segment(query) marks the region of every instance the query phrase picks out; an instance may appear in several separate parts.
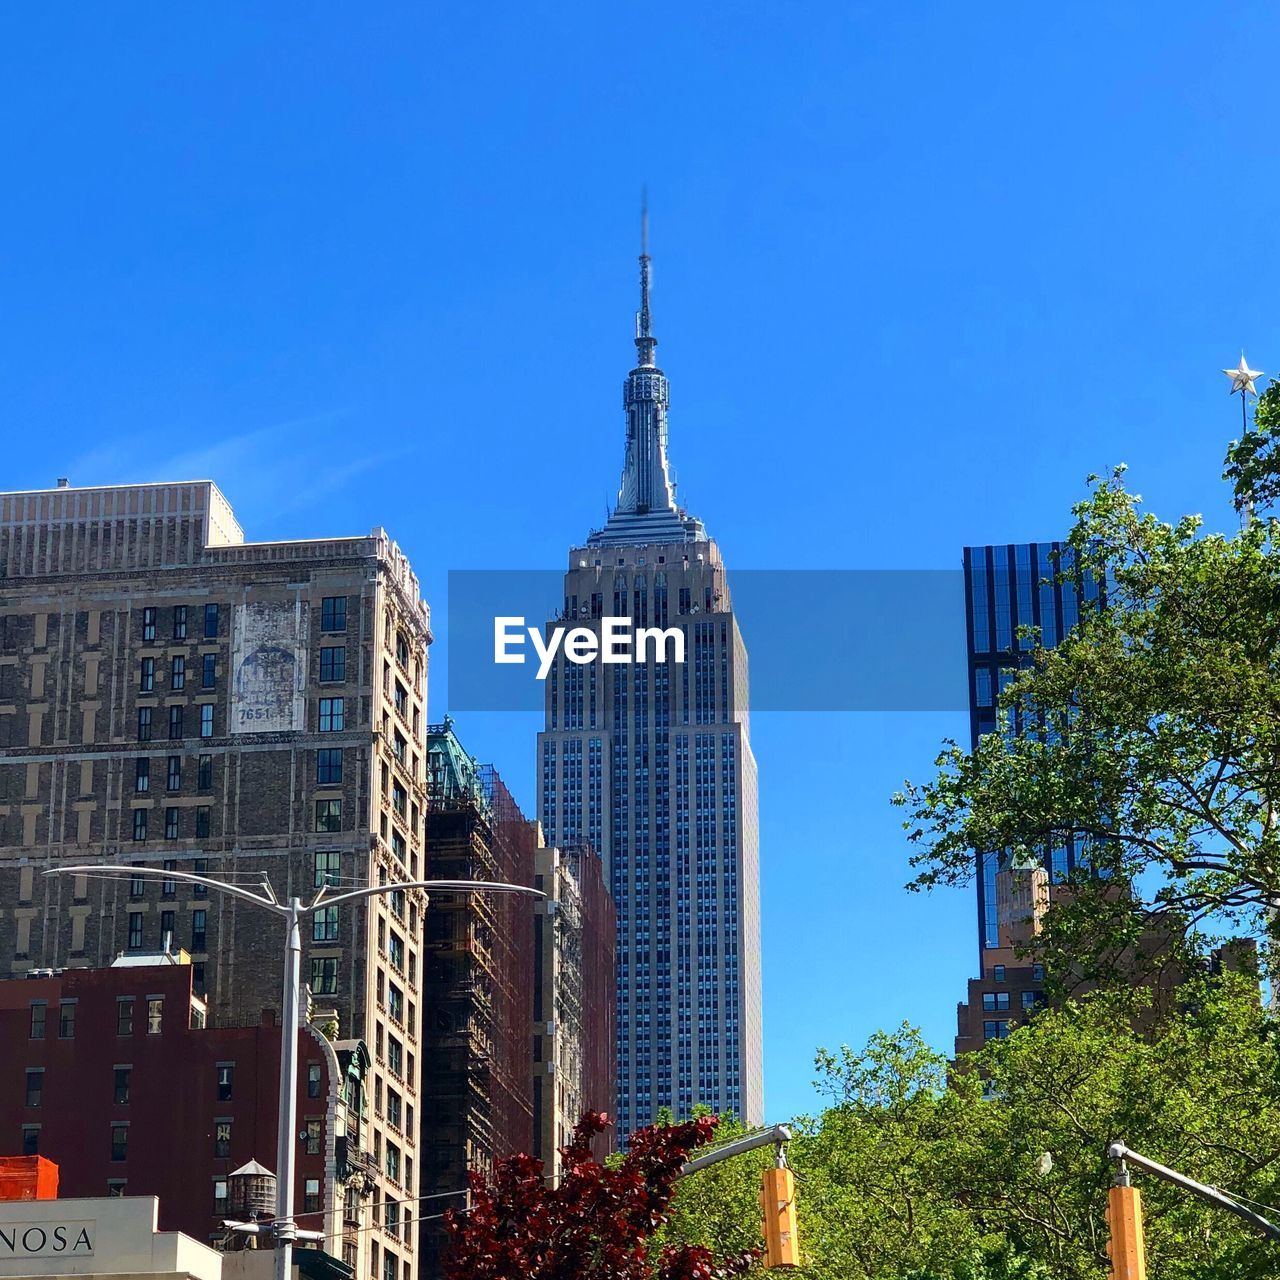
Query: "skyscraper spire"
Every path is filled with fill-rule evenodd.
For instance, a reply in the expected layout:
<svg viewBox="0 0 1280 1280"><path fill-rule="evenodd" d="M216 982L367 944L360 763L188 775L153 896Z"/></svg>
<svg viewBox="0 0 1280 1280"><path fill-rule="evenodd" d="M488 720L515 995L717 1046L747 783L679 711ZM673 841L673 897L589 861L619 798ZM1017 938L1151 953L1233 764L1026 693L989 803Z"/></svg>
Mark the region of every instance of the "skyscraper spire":
<svg viewBox="0 0 1280 1280"><path fill-rule="evenodd" d="M666 378L655 362L656 339L652 334L650 256L648 250L648 212L646 192L641 210L640 308L636 314L637 364L624 383L624 405L627 421L625 461L616 506L604 528L591 533L588 545L630 545L692 541L707 537L701 522L681 511L676 501L674 476L667 457L667 413L669 394Z"/></svg>
<svg viewBox="0 0 1280 1280"><path fill-rule="evenodd" d="M641 305L636 317L636 344L639 355L638 364L642 367L653 367L657 341L652 334L652 321L650 304L651 260L648 251L648 221L647 188L642 193L640 273L641 295Z"/></svg>

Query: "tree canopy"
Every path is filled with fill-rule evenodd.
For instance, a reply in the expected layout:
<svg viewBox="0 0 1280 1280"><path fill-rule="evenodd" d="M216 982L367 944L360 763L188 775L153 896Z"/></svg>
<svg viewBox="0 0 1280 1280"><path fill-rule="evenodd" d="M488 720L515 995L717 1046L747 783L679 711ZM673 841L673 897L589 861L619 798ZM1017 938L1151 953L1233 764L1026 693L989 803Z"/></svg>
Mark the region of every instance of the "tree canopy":
<svg viewBox="0 0 1280 1280"><path fill-rule="evenodd" d="M896 795L913 850L914 888L971 882L977 850L1002 850L1012 859L1039 857L1073 837L1084 847L1089 868L1064 907L1071 947L1081 959L1134 940L1155 911L1187 928L1266 934L1273 904L1280 903L1280 836L1275 808L1280 786L1280 522L1261 513L1277 493L1272 440L1280 431L1280 391L1266 390L1257 411L1262 430L1233 445L1227 459L1243 527L1230 534L1206 532L1198 515L1163 523L1126 487L1124 467L1091 482L1091 493L1077 507L1062 575L1090 574L1104 586L1106 607L1086 614L1057 647L1045 649L1023 633L1023 661L999 697L1000 724L1017 731L986 734L970 752L949 741L938 756L936 777ZM1132 888L1123 898L1101 892L1108 884Z"/></svg>

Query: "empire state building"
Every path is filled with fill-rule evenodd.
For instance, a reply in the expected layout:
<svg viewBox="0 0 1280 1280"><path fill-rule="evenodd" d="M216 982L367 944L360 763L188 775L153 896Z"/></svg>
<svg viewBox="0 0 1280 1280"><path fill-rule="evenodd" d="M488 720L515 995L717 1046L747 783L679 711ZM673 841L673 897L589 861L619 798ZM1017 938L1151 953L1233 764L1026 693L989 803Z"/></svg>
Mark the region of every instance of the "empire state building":
<svg viewBox="0 0 1280 1280"><path fill-rule="evenodd" d="M653 644L636 662L576 664L560 654L546 681L544 730L539 736L539 815L549 844L589 843L602 855L617 913L616 1118L620 1136L652 1122L663 1107L684 1118L699 1103L754 1124L763 1120L757 773L749 736L747 651L734 615L721 552L701 522L679 506L668 454L668 381L656 364L650 309L650 260L646 249L640 256L641 304L636 327L637 362L624 383L625 458L617 502L606 523L570 552L562 617L600 633L604 618L629 618L633 627L679 628L684 637L684 662Z"/></svg>

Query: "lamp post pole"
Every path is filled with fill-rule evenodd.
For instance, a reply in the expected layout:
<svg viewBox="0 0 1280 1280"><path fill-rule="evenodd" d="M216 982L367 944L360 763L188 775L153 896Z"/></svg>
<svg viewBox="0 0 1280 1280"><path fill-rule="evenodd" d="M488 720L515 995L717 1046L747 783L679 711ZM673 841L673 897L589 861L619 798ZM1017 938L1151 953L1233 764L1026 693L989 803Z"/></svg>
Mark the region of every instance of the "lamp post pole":
<svg viewBox="0 0 1280 1280"><path fill-rule="evenodd" d="M277 898L265 874L262 878L262 895L211 877L160 868L104 864L57 867L46 870L43 875L107 874L123 877L143 876L194 883L246 900L285 919L286 933L283 980L277 1161L277 1207L272 1229L275 1242L275 1280L291 1280L292 1249L300 1234L294 1216L294 1178L297 1111L297 1053L301 980L301 922L320 907L412 889L453 893L485 890L543 898L546 894L530 887L499 882L456 880L422 880L395 882L327 896L328 884L322 885L312 901L306 905L296 896L283 905ZM323 1237L323 1233L303 1232L304 1238Z"/></svg>

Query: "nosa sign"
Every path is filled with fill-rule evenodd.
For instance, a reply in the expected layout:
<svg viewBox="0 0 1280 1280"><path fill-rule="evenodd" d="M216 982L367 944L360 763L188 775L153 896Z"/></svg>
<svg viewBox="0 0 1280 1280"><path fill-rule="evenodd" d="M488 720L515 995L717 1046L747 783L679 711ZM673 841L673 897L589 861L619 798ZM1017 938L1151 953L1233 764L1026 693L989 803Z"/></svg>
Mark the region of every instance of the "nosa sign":
<svg viewBox="0 0 1280 1280"><path fill-rule="evenodd" d="M89 1256L93 1254L93 1229L96 1224L88 1219L63 1222L0 1224L0 1260L11 1258L31 1258L58 1255Z"/></svg>

